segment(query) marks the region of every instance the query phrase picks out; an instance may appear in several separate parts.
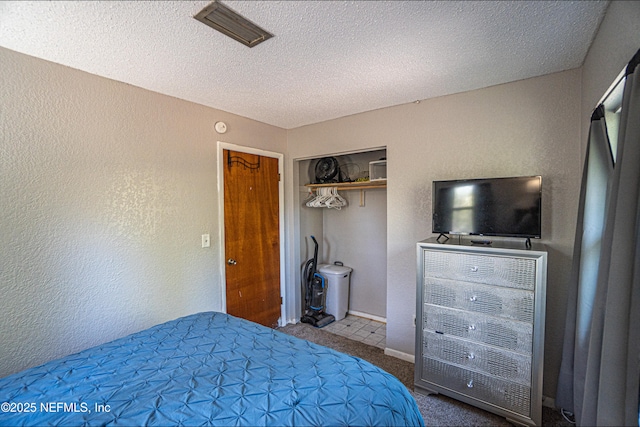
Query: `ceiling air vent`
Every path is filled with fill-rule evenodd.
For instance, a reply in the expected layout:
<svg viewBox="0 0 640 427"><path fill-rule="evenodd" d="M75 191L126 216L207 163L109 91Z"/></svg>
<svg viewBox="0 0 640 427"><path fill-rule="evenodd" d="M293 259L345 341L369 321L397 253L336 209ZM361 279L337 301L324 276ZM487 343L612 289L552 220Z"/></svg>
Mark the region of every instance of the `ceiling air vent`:
<svg viewBox="0 0 640 427"><path fill-rule="evenodd" d="M217 1L214 1L197 14L194 18L245 45L249 47L253 47L262 42L274 36L231 9Z"/></svg>

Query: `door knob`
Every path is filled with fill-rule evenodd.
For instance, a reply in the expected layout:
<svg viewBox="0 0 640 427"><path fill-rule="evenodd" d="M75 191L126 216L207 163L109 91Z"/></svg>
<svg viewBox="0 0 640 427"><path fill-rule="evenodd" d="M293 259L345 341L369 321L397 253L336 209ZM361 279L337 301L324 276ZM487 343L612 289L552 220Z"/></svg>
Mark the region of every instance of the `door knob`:
<svg viewBox="0 0 640 427"><path fill-rule="evenodd" d="M231 258L229 260L228 258L227 264L230 265L236 265L237 263L237 261Z"/></svg>

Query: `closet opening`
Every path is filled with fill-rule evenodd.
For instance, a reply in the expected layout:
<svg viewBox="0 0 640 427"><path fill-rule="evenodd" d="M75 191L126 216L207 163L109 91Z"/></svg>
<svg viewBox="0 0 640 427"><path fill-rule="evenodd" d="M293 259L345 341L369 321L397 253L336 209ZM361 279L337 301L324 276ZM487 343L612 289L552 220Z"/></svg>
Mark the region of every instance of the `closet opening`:
<svg viewBox="0 0 640 427"><path fill-rule="evenodd" d="M310 236L315 236L318 243L318 264L333 264L337 262L352 269L349 282L348 303L348 314L369 320L386 323L387 275L387 203L386 180L386 148L377 148L367 151L333 154L294 160L294 174L297 179L296 224L298 250L294 251L297 267L297 321L302 314L304 299L302 279L302 269L307 261L314 256L314 244ZM338 195L330 204L311 203L325 192L329 197L334 190ZM339 170L333 175L333 168L337 164Z"/></svg>

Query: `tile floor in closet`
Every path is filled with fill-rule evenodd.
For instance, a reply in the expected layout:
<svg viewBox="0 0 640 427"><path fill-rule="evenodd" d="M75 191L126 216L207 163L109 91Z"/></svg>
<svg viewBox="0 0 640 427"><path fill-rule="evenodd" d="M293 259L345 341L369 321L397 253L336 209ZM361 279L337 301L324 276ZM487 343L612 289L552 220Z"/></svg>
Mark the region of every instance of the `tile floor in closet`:
<svg viewBox="0 0 640 427"><path fill-rule="evenodd" d="M323 330L354 340L383 349L385 348L386 342L386 324L382 322L351 315L348 315L343 319L332 323L324 327Z"/></svg>

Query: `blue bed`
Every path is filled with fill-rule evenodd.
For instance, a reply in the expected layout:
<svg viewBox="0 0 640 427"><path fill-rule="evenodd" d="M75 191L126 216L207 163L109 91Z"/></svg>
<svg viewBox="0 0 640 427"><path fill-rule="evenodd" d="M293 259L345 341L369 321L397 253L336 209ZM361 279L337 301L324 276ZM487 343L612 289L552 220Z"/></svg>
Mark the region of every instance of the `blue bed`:
<svg viewBox="0 0 640 427"><path fill-rule="evenodd" d="M54 425L119 425L124 426L171 425L242 425L251 426L336 425L396 426L424 424L414 399L396 378L365 361L222 313L208 312L180 318L91 349L0 379L0 425L31 426Z"/></svg>

